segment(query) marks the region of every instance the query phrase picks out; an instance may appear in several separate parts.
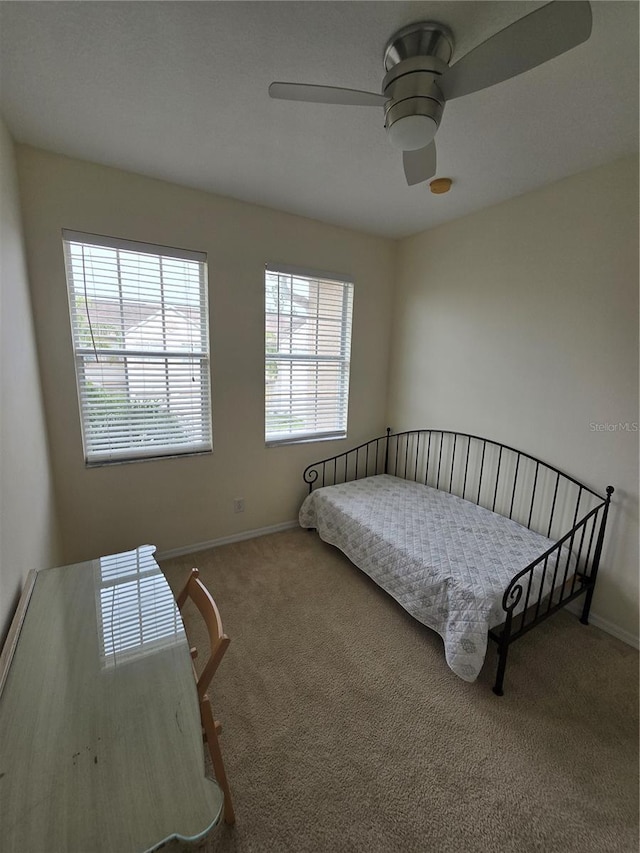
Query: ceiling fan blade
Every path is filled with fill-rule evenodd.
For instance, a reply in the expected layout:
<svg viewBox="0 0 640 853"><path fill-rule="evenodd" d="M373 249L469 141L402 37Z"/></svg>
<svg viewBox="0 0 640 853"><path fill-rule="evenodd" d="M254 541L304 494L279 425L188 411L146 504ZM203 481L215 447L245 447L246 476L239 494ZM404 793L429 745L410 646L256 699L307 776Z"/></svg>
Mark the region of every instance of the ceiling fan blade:
<svg viewBox="0 0 640 853"><path fill-rule="evenodd" d="M403 166L406 179L409 186L415 185L425 181L432 177L436 172L436 149L435 142L432 142L428 145L420 149L403 152Z"/></svg>
<svg viewBox="0 0 640 853"><path fill-rule="evenodd" d="M388 99L383 95L354 89L317 85L280 82L272 82L269 87L269 94L271 98L317 103L363 106L382 106Z"/></svg>
<svg viewBox="0 0 640 853"><path fill-rule="evenodd" d="M437 84L447 100L469 94L511 78L539 65L571 49L589 38L592 26L592 16L590 4L587 0L556 0L520 19L477 46L442 74Z"/></svg>

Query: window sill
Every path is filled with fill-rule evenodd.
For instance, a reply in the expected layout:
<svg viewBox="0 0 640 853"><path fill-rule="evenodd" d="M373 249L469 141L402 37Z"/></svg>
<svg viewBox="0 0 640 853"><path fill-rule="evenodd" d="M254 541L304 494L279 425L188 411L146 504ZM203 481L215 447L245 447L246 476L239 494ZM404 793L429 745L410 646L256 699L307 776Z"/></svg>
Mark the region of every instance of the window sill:
<svg viewBox="0 0 640 853"><path fill-rule="evenodd" d="M340 433L326 436L322 435L318 436L309 436L298 438L291 437L280 439L265 440L265 446L269 448L295 444L302 444L317 443L331 441L343 440L347 438L347 433Z"/></svg>
<svg viewBox="0 0 640 853"><path fill-rule="evenodd" d="M150 456L143 456L128 458L110 459L87 461L85 458L85 467L89 469L136 463L140 463L191 457L212 454L214 449L209 448L207 449Z"/></svg>

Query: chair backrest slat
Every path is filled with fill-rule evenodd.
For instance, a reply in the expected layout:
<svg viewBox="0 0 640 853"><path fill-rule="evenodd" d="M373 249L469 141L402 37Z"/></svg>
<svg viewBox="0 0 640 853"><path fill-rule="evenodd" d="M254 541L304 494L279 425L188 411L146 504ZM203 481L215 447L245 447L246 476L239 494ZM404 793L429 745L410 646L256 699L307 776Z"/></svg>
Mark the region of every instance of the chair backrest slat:
<svg viewBox="0 0 640 853"><path fill-rule="evenodd" d="M221 617L217 606L212 596L199 578L198 568L193 568L183 589L177 597L177 605L181 612L188 598L192 600L203 618L209 635L210 655L200 675L195 678L200 699L205 695L214 674L230 642L229 638L224 634Z"/></svg>
<svg viewBox="0 0 640 853"><path fill-rule="evenodd" d="M206 692L213 676L230 642L229 638L224 634L220 614L214 599L199 578L198 569L193 568L182 590L176 599L179 610L182 610L188 598L192 600L199 611L206 625L209 637L210 655L199 677L194 663L193 667L199 702L204 737L208 745L216 778L224 793L224 809L225 823L232 825L235 821L235 817L230 790L218 741L217 732L218 723L214 720L211 705ZM196 656L192 648L192 659Z"/></svg>

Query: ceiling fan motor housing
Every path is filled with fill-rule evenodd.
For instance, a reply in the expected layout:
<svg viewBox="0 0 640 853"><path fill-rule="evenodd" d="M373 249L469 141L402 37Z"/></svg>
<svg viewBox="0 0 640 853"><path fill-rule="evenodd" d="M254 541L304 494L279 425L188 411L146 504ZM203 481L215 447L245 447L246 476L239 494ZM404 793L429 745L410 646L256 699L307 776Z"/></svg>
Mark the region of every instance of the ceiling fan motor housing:
<svg viewBox="0 0 640 853"><path fill-rule="evenodd" d="M440 123L444 107L445 100L437 84L438 77L447 69L453 50L453 40L449 31L440 24L425 22L410 25L397 32L390 40L385 48L384 61L386 72L382 86L383 94L390 99L385 106L385 124L391 143L402 150L413 150L423 147L431 141Z"/></svg>

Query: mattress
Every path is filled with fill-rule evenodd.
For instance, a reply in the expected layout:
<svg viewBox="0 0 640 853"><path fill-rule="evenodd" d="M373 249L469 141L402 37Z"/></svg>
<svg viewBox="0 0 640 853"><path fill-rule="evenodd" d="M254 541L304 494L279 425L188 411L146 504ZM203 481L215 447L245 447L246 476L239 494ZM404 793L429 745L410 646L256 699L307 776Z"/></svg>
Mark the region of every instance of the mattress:
<svg viewBox="0 0 640 853"><path fill-rule="evenodd" d="M513 576L554 545L553 541L511 520L456 496L421 484L388 475L378 475L347 483L315 489L305 500L300 510L299 521L302 527L316 529L323 540L337 547L419 621L439 633L444 642L446 661L453 672L466 681L474 681L481 670L486 653L489 629L503 623L502 596ZM535 580L531 587L530 602L537 601L541 572L534 572ZM550 560L545 579L548 593L553 582L554 559ZM559 583L570 555L566 552L560 560Z"/></svg>

